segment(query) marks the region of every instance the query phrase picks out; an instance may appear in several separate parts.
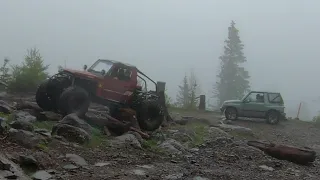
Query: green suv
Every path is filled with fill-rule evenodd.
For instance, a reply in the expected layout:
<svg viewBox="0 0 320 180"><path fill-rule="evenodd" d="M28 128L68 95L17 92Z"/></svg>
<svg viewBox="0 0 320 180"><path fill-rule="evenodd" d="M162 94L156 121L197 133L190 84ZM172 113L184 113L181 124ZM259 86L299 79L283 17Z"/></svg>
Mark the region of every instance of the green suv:
<svg viewBox="0 0 320 180"><path fill-rule="evenodd" d="M239 117L254 118L262 118L266 119L267 123L272 124L276 124L282 119L286 119L286 115L283 110L285 109L283 100L281 94L276 92L251 91L240 100L228 100L223 103L220 109L225 115L226 119L231 120L235 120Z"/></svg>

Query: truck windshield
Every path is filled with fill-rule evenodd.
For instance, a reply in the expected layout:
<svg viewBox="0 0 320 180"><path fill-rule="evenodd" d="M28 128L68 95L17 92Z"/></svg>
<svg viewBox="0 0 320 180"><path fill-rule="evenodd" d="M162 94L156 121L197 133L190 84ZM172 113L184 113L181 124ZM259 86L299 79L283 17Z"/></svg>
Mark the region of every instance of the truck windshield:
<svg viewBox="0 0 320 180"><path fill-rule="evenodd" d="M102 61L100 60L96 62L88 69L88 72L91 72L97 74L102 74L102 71L105 71L105 74L110 70L113 65L113 63L109 61Z"/></svg>

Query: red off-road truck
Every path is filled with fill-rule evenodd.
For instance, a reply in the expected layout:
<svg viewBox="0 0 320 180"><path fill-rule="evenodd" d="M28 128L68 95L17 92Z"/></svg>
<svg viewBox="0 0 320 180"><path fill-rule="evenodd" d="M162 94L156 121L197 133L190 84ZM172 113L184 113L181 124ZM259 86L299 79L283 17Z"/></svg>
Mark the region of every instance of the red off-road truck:
<svg viewBox="0 0 320 180"><path fill-rule="evenodd" d="M67 114L76 112L78 115L83 116L88 110L91 101L92 102L108 106L110 115L113 116L118 113L119 108L130 108L136 111L138 122L142 130L152 131L158 128L162 123L165 117L164 102L157 86L157 83L140 71L134 66L116 61L99 59L90 67L84 66L84 70L60 69L58 73L54 75L39 86L36 95L36 102L41 108L47 111L54 111L65 115ZM155 91L146 91L147 83L146 79L152 82L156 87ZM144 84L144 90L142 87L138 81L143 82Z"/></svg>

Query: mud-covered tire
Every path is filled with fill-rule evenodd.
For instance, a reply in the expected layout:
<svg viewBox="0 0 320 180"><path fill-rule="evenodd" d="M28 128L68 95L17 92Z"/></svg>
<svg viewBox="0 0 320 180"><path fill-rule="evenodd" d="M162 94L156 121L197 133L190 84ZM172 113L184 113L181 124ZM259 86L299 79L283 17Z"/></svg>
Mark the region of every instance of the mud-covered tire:
<svg viewBox="0 0 320 180"><path fill-rule="evenodd" d="M36 93L36 98L35 96L36 102L40 108L41 108L45 111L50 111L55 110L56 107L52 100L48 97L47 93L47 89L49 81L50 80L47 80L43 82L38 86Z"/></svg>
<svg viewBox="0 0 320 180"><path fill-rule="evenodd" d="M79 116L81 117L85 115L88 110L90 103L90 99L89 95L87 91L80 87L72 86L73 87L66 88L61 94L59 99L59 103L58 108L61 114L65 115L73 113L75 113Z"/></svg>
<svg viewBox="0 0 320 180"><path fill-rule="evenodd" d="M157 100L146 100L141 103L141 106L137 112L137 118L139 125L142 130L149 131L153 131L159 128L161 125L164 119L163 109Z"/></svg>
<svg viewBox="0 0 320 180"><path fill-rule="evenodd" d="M272 125L277 124L278 124L280 120L280 113L274 110L272 110L268 112L266 116L266 120L268 124L274 124Z"/></svg>
<svg viewBox="0 0 320 180"><path fill-rule="evenodd" d="M227 120L237 120L238 116L238 114L237 110L233 107L227 107L224 113L225 113L225 116Z"/></svg>

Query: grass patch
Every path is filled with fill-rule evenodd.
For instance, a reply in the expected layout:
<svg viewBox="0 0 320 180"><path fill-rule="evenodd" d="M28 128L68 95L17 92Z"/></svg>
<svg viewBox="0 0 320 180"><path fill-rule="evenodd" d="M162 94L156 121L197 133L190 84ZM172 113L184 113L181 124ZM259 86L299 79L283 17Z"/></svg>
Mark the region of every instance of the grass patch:
<svg viewBox="0 0 320 180"><path fill-rule="evenodd" d="M47 152L49 150L48 143L44 142L40 142L36 147L41 150Z"/></svg>
<svg viewBox="0 0 320 180"><path fill-rule="evenodd" d="M142 147L143 148L153 152L160 153L164 153L164 152L160 147L159 149L157 141L153 139L148 139L150 140L146 140L141 143Z"/></svg>
<svg viewBox="0 0 320 180"><path fill-rule="evenodd" d="M102 146L107 146L108 144L107 136L102 133L101 129L94 127L92 129L92 134L90 142L85 146L89 148L94 148Z"/></svg>
<svg viewBox="0 0 320 180"><path fill-rule="evenodd" d="M51 131L53 126L57 123L54 121L37 121L33 123L34 127L41 129L45 129Z"/></svg>
<svg viewBox="0 0 320 180"><path fill-rule="evenodd" d="M174 130L178 130L181 132L186 132L192 139L189 143L191 147L195 147L200 145L204 143L205 141L205 139L208 135L208 126L205 124L197 122L193 122L185 125L176 125L171 128ZM192 132L192 134L188 134L187 132ZM175 139L178 140L179 142L179 139Z"/></svg>

